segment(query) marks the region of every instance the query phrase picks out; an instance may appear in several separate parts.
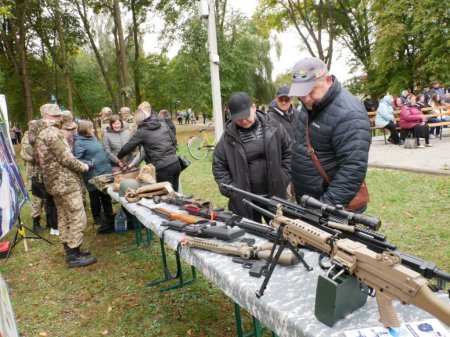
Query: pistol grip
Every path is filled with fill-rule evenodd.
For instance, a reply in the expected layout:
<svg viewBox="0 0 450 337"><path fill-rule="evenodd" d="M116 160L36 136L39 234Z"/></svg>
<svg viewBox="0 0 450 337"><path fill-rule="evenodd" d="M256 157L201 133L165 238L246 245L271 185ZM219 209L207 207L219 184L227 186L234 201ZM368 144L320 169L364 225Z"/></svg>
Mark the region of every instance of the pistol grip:
<svg viewBox="0 0 450 337"><path fill-rule="evenodd" d="M380 321L384 326L389 327L399 327L400 323L398 319L395 311L392 304L392 300L381 291L376 290L376 299L378 306L380 317Z"/></svg>

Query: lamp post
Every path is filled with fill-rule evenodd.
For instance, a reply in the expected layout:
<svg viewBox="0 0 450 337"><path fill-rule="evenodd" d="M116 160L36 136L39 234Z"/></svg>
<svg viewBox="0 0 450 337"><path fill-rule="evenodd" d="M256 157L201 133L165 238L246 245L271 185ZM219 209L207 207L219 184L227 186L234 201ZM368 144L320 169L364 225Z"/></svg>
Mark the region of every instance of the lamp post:
<svg viewBox="0 0 450 337"><path fill-rule="evenodd" d="M214 0L200 0L199 5L199 13L201 17L208 20L208 38L211 79L212 96L213 108L213 115L215 127L215 132L216 142L220 139L224 129L223 122L220 85L219 68L219 63L220 61L217 48L216 26L215 17L215 5Z"/></svg>

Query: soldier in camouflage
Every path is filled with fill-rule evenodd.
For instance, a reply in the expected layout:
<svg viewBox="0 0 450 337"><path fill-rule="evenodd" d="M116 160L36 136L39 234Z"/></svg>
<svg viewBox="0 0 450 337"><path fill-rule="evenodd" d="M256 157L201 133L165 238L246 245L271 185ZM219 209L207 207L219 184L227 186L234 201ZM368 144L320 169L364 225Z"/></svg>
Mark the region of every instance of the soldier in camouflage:
<svg viewBox="0 0 450 337"><path fill-rule="evenodd" d="M96 258L91 256L89 252L80 250L86 226L86 216L83 204L80 186L77 173L88 172L89 166L77 160L72 154L66 139L58 127L61 122L61 112L58 106L54 104L46 104L41 107L41 112L43 119L42 129L36 133L36 140L35 147L37 162L41 170L45 186L48 193L53 196L56 206L58 214L58 225L61 239L66 251L66 260L69 267L78 267L90 265L96 262Z"/></svg>
<svg viewBox="0 0 450 337"><path fill-rule="evenodd" d="M127 107L122 107L119 112L119 115L121 119L124 129L128 129L132 136L133 135L135 134L137 130L137 126L135 122L134 123L134 118L131 113L130 109Z"/></svg>
<svg viewBox="0 0 450 337"><path fill-rule="evenodd" d="M31 190L31 179L35 174L35 163L34 150L32 146L29 141L29 131L26 131L23 136L21 150L20 155L23 160L25 164L26 173L27 177L27 187L30 192ZM40 226L40 222L42 211L44 204L44 200L31 194L32 211L33 227L33 231L39 234L43 231L42 227ZM29 122L29 129L37 121L33 120Z"/></svg>
<svg viewBox="0 0 450 337"><path fill-rule="evenodd" d="M103 107L100 113L100 132L98 133L99 137L99 139L103 139L103 137L110 125L110 119L112 115L112 110L108 107Z"/></svg>

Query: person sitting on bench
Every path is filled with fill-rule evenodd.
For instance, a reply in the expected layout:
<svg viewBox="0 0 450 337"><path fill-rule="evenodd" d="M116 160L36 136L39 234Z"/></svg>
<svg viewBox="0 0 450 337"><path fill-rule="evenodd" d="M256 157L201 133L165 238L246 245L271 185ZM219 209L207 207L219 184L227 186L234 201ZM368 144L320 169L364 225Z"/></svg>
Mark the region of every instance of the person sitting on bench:
<svg viewBox="0 0 450 337"><path fill-rule="evenodd" d="M405 141L405 139L411 130L413 133L413 137L416 137L418 148L430 147L434 146L429 142L429 126L425 123L427 123L427 119L420 110L417 105L415 95L410 95L406 105L402 106L400 113L401 140ZM425 146L420 144L420 138L425 138Z"/></svg>
<svg viewBox="0 0 450 337"><path fill-rule="evenodd" d="M395 122L393 112L394 110L392 106L393 98L389 95L385 95L380 101L376 114L375 123L376 127L382 127L390 131L390 135L387 141L394 144L399 145L403 145L404 143L400 138L396 129L398 125Z"/></svg>

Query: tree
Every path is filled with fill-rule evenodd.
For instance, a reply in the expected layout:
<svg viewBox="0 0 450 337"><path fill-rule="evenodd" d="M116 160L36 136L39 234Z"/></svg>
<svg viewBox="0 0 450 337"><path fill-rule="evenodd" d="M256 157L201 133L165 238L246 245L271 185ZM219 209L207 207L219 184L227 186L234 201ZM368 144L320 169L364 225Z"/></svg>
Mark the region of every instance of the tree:
<svg viewBox="0 0 450 337"><path fill-rule="evenodd" d="M283 32L288 26L293 26L297 32L305 47L311 56L321 58L330 68L333 54L333 46L335 35L335 8L332 0L281 0L277 1L271 0L261 0L259 10L262 14L263 18L260 22L261 25L267 25L264 29L276 29Z"/></svg>

